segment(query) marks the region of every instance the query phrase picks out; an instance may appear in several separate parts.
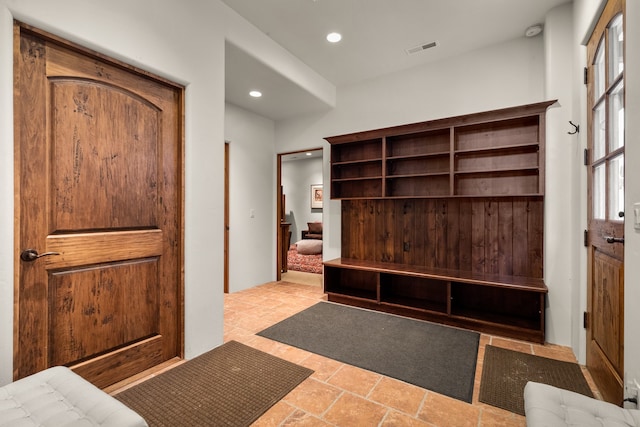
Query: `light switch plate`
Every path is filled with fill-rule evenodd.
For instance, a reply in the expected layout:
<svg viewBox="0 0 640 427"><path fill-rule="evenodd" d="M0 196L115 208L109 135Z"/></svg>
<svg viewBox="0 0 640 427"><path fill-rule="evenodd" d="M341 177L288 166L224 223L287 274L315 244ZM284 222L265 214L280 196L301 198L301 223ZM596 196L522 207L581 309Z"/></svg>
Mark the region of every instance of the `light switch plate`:
<svg viewBox="0 0 640 427"><path fill-rule="evenodd" d="M640 231L640 203L634 203L633 207L634 217L634 229Z"/></svg>

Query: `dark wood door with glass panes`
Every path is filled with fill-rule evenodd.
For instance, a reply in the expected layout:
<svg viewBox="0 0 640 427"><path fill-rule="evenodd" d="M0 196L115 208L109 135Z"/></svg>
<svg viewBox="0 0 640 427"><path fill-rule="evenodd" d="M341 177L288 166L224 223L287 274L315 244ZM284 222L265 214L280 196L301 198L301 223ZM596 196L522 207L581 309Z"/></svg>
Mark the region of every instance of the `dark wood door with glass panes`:
<svg viewBox="0 0 640 427"><path fill-rule="evenodd" d="M623 358L624 338L624 156L625 147L624 92L624 0L609 0L588 42L588 111L588 220L587 243L588 247L587 320L587 366L605 400L621 405L623 397L624 362Z"/></svg>

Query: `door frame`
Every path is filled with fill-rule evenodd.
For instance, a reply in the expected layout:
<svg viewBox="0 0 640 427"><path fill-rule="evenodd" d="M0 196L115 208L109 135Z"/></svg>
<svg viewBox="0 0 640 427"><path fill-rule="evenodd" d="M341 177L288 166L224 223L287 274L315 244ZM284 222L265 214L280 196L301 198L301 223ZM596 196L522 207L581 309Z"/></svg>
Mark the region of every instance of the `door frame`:
<svg viewBox="0 0 640 427"><path fill-rule="evenodd" d="M112 66L152 80L175 89L177 94L176 104L179 127L177 133L176 150L176 198L177 240L176 260L177 264L176 303L176 348L178 357L184 358L185 348L185 315L184 300L185 278L184 274L185 230L185 86L165 78L51 33L14 19L13 24L13 43L14 47L13 60L14 70L19 60L21 31L28 32L46 41L63 46L68 49L106 63ZM14 231L13 253L14 257L13 346L13 377L15 381L21 377L15 362L20 352L20 342L17 322L21 313L19 307L21 267L20 253L22 249L21 234L21 196L23 191L20 185L22 170L20 166L20 146L21 142L20 125L17 121L22 118L14 113L13 119L14 133ZM15 82L16 76L14 76L14 88L13 93L15 105Z"/></svg>
<svg viewBox="0 0 640 427"><path fill-rule="evenodd" d="M316 147L307 149L280 153L277 153L276 180L276 222L275 226L276 232L276 281L280 281L282 277L283 247L282 249L283 243L280 231L280 224L283 219L284 211L282 185L282 157L288 155L304 153L314 151L322 151L322 157L324 160L324 152L323 147Z"/></svg>
<svg viewBox="0 0 640 427"><path fill-rule="evenodd" d="M223 293L229 293L229 248L230 230L229 226L230 220L230 201L229 197L230 179L230 142L225 140L224 153L224 231L223 229L224 237L224 262L223 285Z"/></svg>

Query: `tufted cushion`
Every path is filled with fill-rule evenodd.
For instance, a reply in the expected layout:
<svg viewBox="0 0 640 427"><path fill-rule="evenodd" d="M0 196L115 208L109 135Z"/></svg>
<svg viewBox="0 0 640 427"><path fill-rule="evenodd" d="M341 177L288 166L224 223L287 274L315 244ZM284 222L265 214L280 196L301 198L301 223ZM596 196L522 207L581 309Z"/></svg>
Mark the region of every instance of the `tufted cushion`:
<svg viewBox="0 0 640 427"><path fill-rule="evenodd" d="M322 253L322 249L323 241L321 240L301 240L296 243L297 252L302 255L316 255Z"/></svg>
<svg viewBox="0 0 640 427"><path fill-rule="evenodd" d="M592 426L603 427L612 427L631 426L640 427L640 410L624 409L610 403L591 398L580 394L540 383L528 382L525 387L524 392L525 411L527 426L532 427L543 426L548 427L573 426L588 427Z"/></svg>
<svg viewBox="0 0 640 427"><path fill-rule="evenodd" d="M148 425L142 417L119 401L107 394L66 367L58 366L37 373L4 386L0 388L0 426L42 427L75 427L96 426L119 427L143 427Z"/></svg>

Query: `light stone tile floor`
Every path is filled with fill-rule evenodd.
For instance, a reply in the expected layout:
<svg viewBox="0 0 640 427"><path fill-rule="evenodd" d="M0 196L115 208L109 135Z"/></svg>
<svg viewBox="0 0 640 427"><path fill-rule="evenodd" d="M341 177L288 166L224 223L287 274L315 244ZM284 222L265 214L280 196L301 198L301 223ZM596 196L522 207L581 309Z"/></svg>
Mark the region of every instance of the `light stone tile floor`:
<svg viewBox="0 0 640 427"><path fill-rule="evenodd" d="M288 280L296 280L302 284L288 281L272 282L243 291L225 295L224 312L225 341L234 340L290 361L313 369L314 373L254 423L253 427L282 426L386 426L432 426L445 427L526 426L524 417L479 402L478 397L484 351L487 344L575 363L575 356L570 348L547 344L541 345L483 334L481 335L472 404L466 403L395 379L371 372L255 335L258 332L326 298L317 275L297 275L284 277ZM594 393L598 395L588 372L582 368Z"/></svg>

